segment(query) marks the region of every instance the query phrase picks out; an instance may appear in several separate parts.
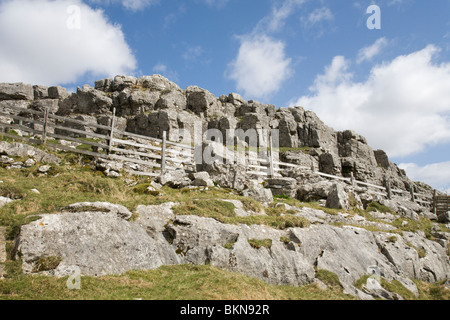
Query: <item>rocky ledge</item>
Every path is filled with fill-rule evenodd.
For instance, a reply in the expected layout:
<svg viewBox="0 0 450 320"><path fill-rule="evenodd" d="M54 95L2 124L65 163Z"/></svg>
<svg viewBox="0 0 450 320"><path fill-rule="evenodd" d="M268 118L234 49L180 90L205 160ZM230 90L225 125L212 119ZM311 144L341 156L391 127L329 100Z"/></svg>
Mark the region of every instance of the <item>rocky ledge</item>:
<svg viewBox="0 0 450 320"><path fill-rule="evenodd" d="M395 229L389 222L389 214L380 214L376 223L363 217L340 213L331 215L319 209L300 208L283 204L291 216L302 218L304 223L298 227L276 228L264 225L247 223L226 224L215 219L196 216L175 215L174 210L178 203L165 203L160 205L138 206L133 221L131 212L123 206L106 203L79 203L67 207L57 214L44 214L37 220L23 227L16 243L16 252L22 259L24 272L61 276L71 275L78 268L82 275L97 276L122 273L131 270L143 270L154 269L164 265L187 264L207 264L261 279L269 283L298 286L321 281L315 278L316 270L324 269L337 274L345 292L361 299L385 298L392 299L402 298L368 282L361 290L353 286L358 279L373 272L389 281L397 280L417 296L418 292L412 279L433 282L448 279L450 274L448 250L449 233L436 231L434 235L441 241L428 240L423 232L390 233ZM255 212L246 212L237 200L233 200L237 212L242 216L253 217ZM41 268L49 258L57 261L49 268ZM258 216L265 216L265 212L259 212Z"/></svg>

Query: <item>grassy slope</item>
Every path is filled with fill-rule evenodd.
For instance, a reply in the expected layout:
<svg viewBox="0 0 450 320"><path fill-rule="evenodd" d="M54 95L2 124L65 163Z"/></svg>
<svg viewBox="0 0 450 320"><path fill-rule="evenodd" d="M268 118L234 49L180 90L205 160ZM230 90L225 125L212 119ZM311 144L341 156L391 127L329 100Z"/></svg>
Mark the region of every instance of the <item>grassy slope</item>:
<svg viewBox="0 0 450 320"><path fill-rule="evenodd" d="M128 300L132 299L157 300L303 300L319 300L329 299L333 300L352 299L352 296L344 295L337 287L323 291L313 284L301 287L275 286L269 285L259 280L240 274L228 272L209 266L179 265L181 266L166 266L150 271L131 271L119 276L89 277L81 277L81 290L69 290L66 285L67 277L62 279L39 276L28 276L20 275L0 281L0 299L13 299L68 300L72 299L81 300Z"/></svg>
<svg viewBox="0 0 450 320"><path fill-rule="evenodd" d="M212 200L223 199L238 199L244 202L246 208L256 211L260 209L260 205L250 199L241 197L231 190L214 188L207 190L175 190L164 187L161 195L154 195L144 192L149 181L145 178L134 178L137 185L130 186L126 178L110 179L86 166L86 159L73 155L63 154L64 160L62 166L54 166L47 176L38 173L39 164L27 169L10 170L0 167L0 195L20 199L0 208L0 225L7 228L7 249L10 251L21 225L35 219L34 215L42 213L56 213L60 208L76 202L93 201L107 201L124 205L133 212L138 205L158 204L170 201L181 202L180 206L175 210L177 214L196 214L213 217L226 223L258 223L280 228L295 226L308 226L308 222L292 216L277 207L266 210L269 216L240 219L234 216L229 205L219 206ZM66 286L66 278L60 279L40 276L22 275L20 271L20 261L8 261L6 265L7 274L5 279L0 281L0 299L186 299L252 299L309 299L347 299L352 297L343 294L339 286L332 285L328 290L324 291L313 285L298 288L282 286L272 286L260 281L243 275L227 272L208 266L168 266L150 271L129 272L123 275L96 278L90 277L82 277L82 291L69 291ZM284 202L292 205L318 208L317 204L305 204L293 199L277 199L276 202ZM437 296L427 295L427 291L441 292L434 287L424 286L422 299ZM32 189L38 189L40 194L32 193Z"/></svg>

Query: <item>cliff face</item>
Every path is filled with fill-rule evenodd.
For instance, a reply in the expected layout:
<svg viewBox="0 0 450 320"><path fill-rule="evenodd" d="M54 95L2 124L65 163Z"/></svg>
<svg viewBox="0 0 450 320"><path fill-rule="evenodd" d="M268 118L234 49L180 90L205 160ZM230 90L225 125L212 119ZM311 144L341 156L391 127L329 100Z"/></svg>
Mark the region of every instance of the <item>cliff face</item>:
<svg viewBox="0 0 450 320"><path fill-rule="evenodd" d="M216 97L207 90L194 86L182 90L178 85L159 75L139 77L117 76L113 79L104 79L95 82L95 88L85 85L70 96L65 88L57 87L47 87L22 84L1 84L0 89L0 104L19 103L34 109L50 108L50 112L69 117L77 117L89 122L104 123L115 108L118 117L117 124L120 129L161 139L163 132L167 131L169 140L178 141L180 128L193 133L194 123L200 121L204 129L214 128L219 130L225 135L227 130L244 129L279 129L279 145L282 149L281 160L288 162L309 166L313 163L321 172L349 177L352 173L357 180L383 185L385 175L390 179L393 187L409 191L411 182L403 171L390 161L386 153L381 150L372 150L363 136L351 131L337 132L323 123L316 114L301 107L287 108L277 108L273 105L265 105L253 100L245 101L240 95L233 93ZM415 185L416 191L420 191L420 185Z"/></svg>

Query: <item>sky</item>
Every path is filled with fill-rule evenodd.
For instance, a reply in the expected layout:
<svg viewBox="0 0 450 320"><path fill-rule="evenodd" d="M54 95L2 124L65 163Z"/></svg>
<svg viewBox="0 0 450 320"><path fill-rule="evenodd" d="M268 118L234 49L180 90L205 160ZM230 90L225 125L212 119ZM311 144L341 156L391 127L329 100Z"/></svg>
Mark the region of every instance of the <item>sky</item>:
<svg viewBox="0 0 450 320"><path fill-rule="evenodd" d="M412 180L424 182L442 191L450 193L450 0L221 0L0 0L0 82L21 82L45 85L61 85L72 90L85 84L94 85L95 80L122 75L136 76L162 74L183 88L194 84L208 90L217 96L234 92L241 94L246 100L254 100L282 107L301 106L316 113L329 126L337 130L351 129L366 137L371 148L385 150L392 161L404 169Z"/></svg>

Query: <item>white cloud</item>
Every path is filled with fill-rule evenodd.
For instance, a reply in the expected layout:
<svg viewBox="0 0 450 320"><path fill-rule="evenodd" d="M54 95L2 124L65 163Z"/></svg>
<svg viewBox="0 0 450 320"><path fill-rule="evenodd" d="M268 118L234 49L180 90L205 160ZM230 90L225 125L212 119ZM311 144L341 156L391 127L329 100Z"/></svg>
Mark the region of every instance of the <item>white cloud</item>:
<svg viewBox="0 0 450 320"><path fill-rule="evenodd" d="M235 80L238 90L243 90L247 96L254 98L264 98L279 90L281 84L291 76L291 70L290 68L291 60L285 56L285 44L281 41L275 40L265 35L257 35L249 37L242 37L239 52L235 60L229 65L229 69L227 75L230 79Z"/></svg>
<svg viewBox="0 0 450 320"><path fill-rule="evenodd" d="M24 82L44 85L73 83L82 76L88 74L92 76L113 76L117 74L129 74L136 69L136 61L129 47L126 42L120 26L110 23L102 11L93 9L78 0L63 0L59 1L41 0L24 0L22 1L5 1L0 4L0 76L0 82Z"/></svg>
<svg viewBox="0 0 450 320"><path fill-rule="evenodd" d="M179 80L179 76L177 72L169 69L166 64L161 63L159 63L154 66L152 71L158 74L160 74L162 75L171 81L176 82L180 81Z"/></svg>
<svg viewBox="0 0 450 320"><path fill-rule="evenodd" d="M383 37L379 39L372 45L361 49L358 54L357 63L361 63L365 61L369 61L374 57L380 53L388 44L388 43L387 39Z"/></svg>
<svg viewBox="0 0 450 320"><path fill-rule="evenodd" d="M399 165L400 168L405 170L408 176L414 181L420 181L424 182L441 191L450 194L450 162L442 162L440 163L431 164L421 167L414 163L404 163Z"/></svg>
<svg viewBox="0 0 450 320"><path fill-rule="evenodd" d="M370 145L375 148L383 149L392 157L402 157L421 152L425 147L450 142L450 62L439 64L432 61L439 51L437 47L430 45L424 49L404 56L400 56L393 60L373 67L367 80L362 82L353 81L353 74L349 70L351 62L342 57L335 57L331 65L327 67L324 74L317 76L311 89L311 95L302 97L291 103L291 105L301 105L316 112L323 121L338 130L352 129L367 137Z"/></svg>
<svg viewBox="0 0 450 320"><path fill-rule="evenodd" d="M270 14L259 21L259 22L255 28L254 32L262 33L273 32L279 32L285 24L286 19L293 14L294 11L307 0L286 0L278 7L273 6Z"/></svg>
<svg viewBox="0 0 450 320"><path fill-rule="evenodd" d="M260 98L265 99L279 90L283 82L289 79L293 72L291 65L292 59L286 57L285 48L285 42L275 39L273 35L282 31L287 18L291 16L306 0L283 0L279 6L273 6L271 12L260 20L249 34L236 37L240 40L240 47L236 58L229 64L225 75L236 82L237 89L245 92L245 94L253 98Z"/></svg>
<svg viewBox="0 0 450 320"><path fill-rule="evenodd" d="M328 7L323 7L321 8L315 9L314 11L310 13L308 17L303 21L307 26L311 26L323 21L330 21L334 19L334 15Z"/></svg>
<svg viewBox="0 0 450 320"><path fill-rule="evenodd" d="M203 54L203 48L200 46L190 46L192 47L188 47L186 51L184 52L183 57L185 60L195 60Z"/></svg>
<svg viewBox="0 0 450 320"><path fill-rule="evenodd" d="M136 11L141 10L154 4L159 3L159 0L87 0L91 3L102 5L108 5L112 3L119 3L124 7L129 10Z"/></svg>

